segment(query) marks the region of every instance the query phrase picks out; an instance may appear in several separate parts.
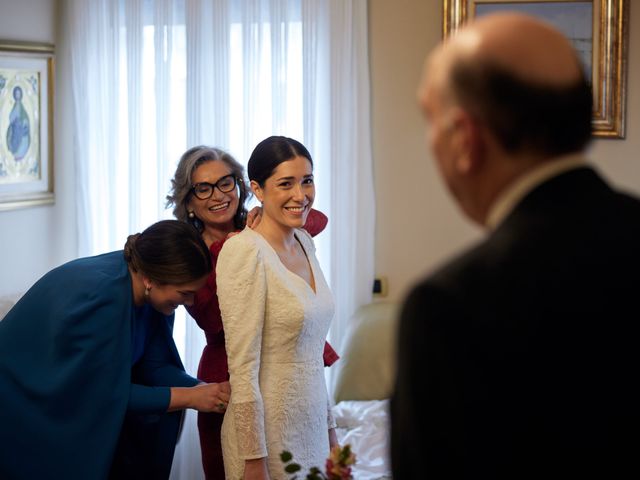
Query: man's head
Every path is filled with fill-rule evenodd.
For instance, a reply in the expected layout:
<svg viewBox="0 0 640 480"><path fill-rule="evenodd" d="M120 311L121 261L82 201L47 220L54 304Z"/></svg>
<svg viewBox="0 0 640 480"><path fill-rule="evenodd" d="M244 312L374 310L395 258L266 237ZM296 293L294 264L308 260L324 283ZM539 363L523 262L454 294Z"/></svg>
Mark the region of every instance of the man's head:
<svg viewBox="0 0 640 480"><path fill-rule="evenodd" d="M524 15L503 13L484 17L470 23L436 49L427 60L418 96L428 124L428 140L448 187L467 215L479 223L484 223L490 205L503 188L520 175L534 166L555 157L582 150L589 141L591 130L592 95L576 53L563 35L544 23Z"/></svg>

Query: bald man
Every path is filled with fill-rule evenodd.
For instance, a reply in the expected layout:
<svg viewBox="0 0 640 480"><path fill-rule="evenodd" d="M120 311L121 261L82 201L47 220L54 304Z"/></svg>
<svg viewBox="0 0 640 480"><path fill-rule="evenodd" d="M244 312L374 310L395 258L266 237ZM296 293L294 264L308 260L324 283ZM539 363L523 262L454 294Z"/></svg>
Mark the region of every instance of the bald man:
<svg viewBox="0 0 640 480"><path fill-rule="evenodd" d="M582 153L590 140L592 96L576 54L562 34L538 20L515 14L498 14L475 20L435 50L426 61L418 98L427 122L427 139L445 183L464 214L487 230L485 239L416 286L405 302L400 322L397 384L392 401L392 460L394 479L487 478L495 479L600 478L640 478L640 398L637 385L640 366L640 201L612 189L585 161Z"/></svg>

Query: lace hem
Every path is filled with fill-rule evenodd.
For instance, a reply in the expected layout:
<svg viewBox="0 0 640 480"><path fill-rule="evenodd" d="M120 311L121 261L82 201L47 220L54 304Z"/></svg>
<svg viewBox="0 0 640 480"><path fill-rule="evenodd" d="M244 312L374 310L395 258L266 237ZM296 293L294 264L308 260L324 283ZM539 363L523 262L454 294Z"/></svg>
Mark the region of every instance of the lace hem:
<svg viewBox="0 0 640 480"><path fill-rule="evenodd" d="M332 406L330 400L328 400L327 403L327 421L328 429L332 429L337 427L337 424L332 412Z"/></svg>

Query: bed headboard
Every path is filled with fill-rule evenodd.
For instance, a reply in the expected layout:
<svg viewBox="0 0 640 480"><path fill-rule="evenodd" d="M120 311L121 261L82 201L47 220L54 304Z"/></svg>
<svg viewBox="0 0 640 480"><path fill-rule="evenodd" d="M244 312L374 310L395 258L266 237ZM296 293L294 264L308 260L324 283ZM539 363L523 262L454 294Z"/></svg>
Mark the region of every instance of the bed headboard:
<svg viewBox="0 0 640 480"><path fill-rule="evenodd" d="M354 315L351 325L340 353L342 358L335 365L340 367L335 384L334 399L337 403L344 400L378 400L389 398L392 391L395 374L395 345L397 318L399 311L399 304L391 302L375 302L359 308Z"/></svg>

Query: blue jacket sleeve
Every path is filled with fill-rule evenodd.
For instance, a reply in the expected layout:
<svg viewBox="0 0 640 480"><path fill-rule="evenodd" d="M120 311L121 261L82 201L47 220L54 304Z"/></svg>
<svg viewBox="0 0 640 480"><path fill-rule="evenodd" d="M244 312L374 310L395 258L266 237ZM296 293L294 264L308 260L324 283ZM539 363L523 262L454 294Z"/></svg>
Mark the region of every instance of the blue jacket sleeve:
<svg viewBox="0 0 640 480"><path fill-rule="evenodd" d="M153 320L154 327L149 333L143 355L132 369L132 383L130 389L128 411L139 413L162 413L167 411L171 399L170 387L191 387L196 385L200 382L186 373L178 355L172 335L174 315L166 317L159 314Z"/></svg>

